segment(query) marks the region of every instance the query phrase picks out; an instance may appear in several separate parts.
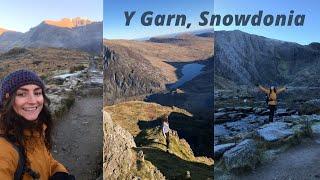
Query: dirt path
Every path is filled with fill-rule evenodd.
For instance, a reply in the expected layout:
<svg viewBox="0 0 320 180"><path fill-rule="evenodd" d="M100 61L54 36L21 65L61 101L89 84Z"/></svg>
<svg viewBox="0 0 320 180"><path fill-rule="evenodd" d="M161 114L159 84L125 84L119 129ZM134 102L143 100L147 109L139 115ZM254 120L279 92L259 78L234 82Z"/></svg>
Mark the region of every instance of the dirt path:
<svg viewBox="0 0 320 180"><path fill-rule="evenodd" d="M96 179L97 175L96 170L101 166L102 156L103 135L102 126L102 97L88 97L84 98L77 98L74 105L71 108L61 119L57 120L53 133L53 139L54 143L53 150L53 156L67 167L71 173L75 175L77 180L87 180Z"/></svg>
<svg viewBox="0 0 320 180"><path fill-rule="evenodd" d="M305 139L302 143L296 146L291 148L285 152L280 154L276 159L269 163L263 165L259 167L254 171L249 174L240 176L234 179L253 180L257 179L262 180L314 180L312 179L320 180L320 145L319 140L313 139Z"/></svg>

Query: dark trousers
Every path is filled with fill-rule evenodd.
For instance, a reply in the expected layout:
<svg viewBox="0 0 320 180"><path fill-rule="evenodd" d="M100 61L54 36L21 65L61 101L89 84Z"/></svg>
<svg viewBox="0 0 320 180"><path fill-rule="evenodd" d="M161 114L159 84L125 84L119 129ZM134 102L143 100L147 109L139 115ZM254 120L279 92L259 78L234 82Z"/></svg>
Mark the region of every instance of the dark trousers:
<svg viewBox="0 0 320 180"><path fill-rule="evenodd" d="M165 133L166 135L166 146L168 150L169 148L170 141L169 136L169 132Z"/></svg>
<svg viewBox="0 0 320 180"><path fill-rule="evenodd" d="M269 111L270 109L269 118L269 122L273 122L274 115L276 110L276 105L269 105Z"/></svg>

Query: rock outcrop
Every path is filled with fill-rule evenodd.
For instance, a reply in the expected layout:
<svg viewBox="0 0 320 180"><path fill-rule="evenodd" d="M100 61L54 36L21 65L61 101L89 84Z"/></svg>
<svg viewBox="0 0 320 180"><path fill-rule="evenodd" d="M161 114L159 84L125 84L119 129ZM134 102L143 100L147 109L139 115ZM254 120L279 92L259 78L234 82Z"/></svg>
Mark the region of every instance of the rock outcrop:
<svg viewBox="0 0 320 180"><path fill-rule="evenodd" d="M151 63L143 58L139 53L134 52L127 48L124 52L118 53L111 49L105 46L104 51L104 102L109 105L113 104L126 98L132 98L140 96L159 92L165 90L165 77L161 74L159 69L151 65Z"/></svg>
<svg viewBox="0 0 320 180"><path fill-rule="evenodd" d="M239 85L250 85L252 86L258 83L261 84L271 84L278 85L289 84L293 86L315 86L320 83L319 78L319 64L320 52L315 46L305 46L295 43L280 41L246 33L237 30L235 31L214 31L215 45L215 75L226 79ZM217 86L222 86L225 82L221 81L215 81Z"/></svg>
<svg viewBox="0 0 320 180"><path fill-rule="evenodd" d="M81 26L85 26L90 24L93 23L93 22L88 19L85 19L78 17L74 18L64 18L60 20L46 20L42 22L47 24L55 26L69 28L73 28Z"/></svg>
<svg viewBox="0 0 320 180"><path fill-rule="evenodd" d="M278 141L281 139L285 138L294 134L293 130L291 128L292 124L281 122L276 122L268 124L267 124L263 126L257 131L259 136L264 140L267 141L271 142Z"/></svg>
<svg viewBox="0 0 320 180"><path fill-rule="evenodd" d="M104 148L103 146L104 152L103 166L104 172L104 179L116 179L121 176L127 176L132 168L134 162L136 158L134 152L132 148L137 147L132 136L129 132L117 125L113 123L111 118L109 114L103 111L103 120L104 142Z"/></svg>
<svg viewBox="0 0 320 180"><path fill-rule="evenodd" d="M237 170L249 168L254 169L258 163L257 146L254 140L250 139L246 139L234 147L224 153L223 157L223 161L227 170L230 171L237 171Z"/></svg>
<svg viewBox="0 0 320 180"><path fill-rule="evenodd" d="M103 160L103 179L155 179L160 180L165 178L157 168L148 161L143 159L143 151L137 152L135 151L136 147L133 137L129 132L118 125L113 123L111 116L107 112L103 112L103 129L104 133Z"/></svg>

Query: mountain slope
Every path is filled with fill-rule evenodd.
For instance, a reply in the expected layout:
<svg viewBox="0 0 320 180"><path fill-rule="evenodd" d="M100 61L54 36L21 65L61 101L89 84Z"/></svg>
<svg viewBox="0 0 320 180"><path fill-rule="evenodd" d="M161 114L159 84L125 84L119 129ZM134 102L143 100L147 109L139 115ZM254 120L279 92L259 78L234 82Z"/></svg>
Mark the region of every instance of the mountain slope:
<svg viewBox="0 0 320 180"><path fill-rule="evenodd" d="M0 55L0 79L9 73L13 71L18 69L25 68L33 70L43 77L43 78L48 77L58 71L67 71L67 72L71 69L82 66L87 67L89 63L90 54L83 52L72 50L61 49L55 48L14 48L9 51Z"/></svg>
<svg viewBox="0 0 320 180"><path fill-rule="evenodd" d="M46 21L43 22L37 26L32 28L27 32L22 34L6 35L7 33L0 35L0 52L7 51L15 47L38 47L36 48L45 47L53 47L73 49L82 50L92 53L100 53L102 49L102 22L82 22L80 18L74 22L71 19L69 24L63 22L64 20L58 22ZM7 35L4 37L2 36Z"/></svg>
<svg viewBox="0 0 320 180"><path fill-rule="evenodd" d="M212 38L205 38L196 36L194 35L186 34L170 38L152 38L147 41L121 40L105 40L104 43L105 49L104 53L105 67L105 89L104 91L106 99L105 103L112 104L117 101L121 101L126 98L131 98L139 96L144 96L168 90L167 89L167 85L174 83L178 80L179 63L191 63L195 61L204 61L212 55ZM122 100L118 98L123 98Z"/></svg>
<svg viewBox="0 0 320 180"><path fill-rule="evenodd" d="M317 48L313 48L310 46L305 46L295 43L280 41L246 33L237 30L235 31L216 31L214 36L215 40L215 54L214 58L215 62L215 76L217 76L215 84L218 87L228 86L223 81L219 81L219 79L230 81L239 85L244 84L244 85L265 84L282 85L287 84L295 86L312 86L320 83L319 67L320 63L320 52Z"/></svg>
<svg viewBox="0 0 320 180"><path fill-rule="evenodd" d="M192 118L192 115L185 110L174 107L168 107L153 103L148 103L140 101L130 101L110 106L104 106L104 119L110 121L119 128L118 132L126 131L126 133L121 133L121 135L116 135L116 132L108 131L104 138L105 144L110 144L113 139L112 137L120 137L121 140L116 142L120 148L130 146L121 151L122 150L112 151L116 147L105 147L105 151L104 158L108 164L110 160L125 154L126 157L121 164L125 164L133 157L130 148L133 148L138 155L141 150L143 152L144 158L143 158L154 166L168 179L183 179L187 171L191 172L191 177L195 179L204 179L212 177L212 170L213 160L206 157L198 157L194 154L193 149L189 144L195 143L188 141L191 139L180 139L187 132L181 131L188 122L189 128L194 127L198 128L196 124L200 125L193 118L190 122L188 118ZM169 120L171 129L173 130L170 136L170 153L166 152L165 139L162 134L159 120L158 118L164 114L170 114ZM104 166L104 170L105 174L113 173L108 166ZM113 126L108 125L108 122L104 122L104 129L109 129ZM193 130L191 134L195 136L199 136L199 131ZM125 171L129 168L123 166L117 171ZM146 169L138 174L142 179L151 179L141 177ZM122 144L122 139L131 140L128 142ZM206 132L205 136L200 135L202 140L206 137L209 132ZM139 168L139 163L136 164Z"/></svg>

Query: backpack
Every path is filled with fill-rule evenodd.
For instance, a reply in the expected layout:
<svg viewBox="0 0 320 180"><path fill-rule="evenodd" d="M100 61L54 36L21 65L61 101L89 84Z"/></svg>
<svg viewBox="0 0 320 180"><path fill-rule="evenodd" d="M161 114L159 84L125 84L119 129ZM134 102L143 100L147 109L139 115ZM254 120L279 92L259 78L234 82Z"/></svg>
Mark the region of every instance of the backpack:
<svg viewBox="0 0 320 180"><path fill-rule="evenodd" d="M266 96L266 97L265 101L267 105L268 105L268 104L270 100L270 96L271 92L269 90L269 92Z"/></svg>
<svg viewBox="0 0 320 180"><path fill-rule="evenodd" d="M23 151L23 147L20 145L18 145L14 143L7 137L3 135L0 135L0 137L2 137L8 141L14 148L18 153L19 157L18 164L17 168L14 174L14 180L21 180L23 176L25 170L25 166L26 158L24 155Z"/></svg>

